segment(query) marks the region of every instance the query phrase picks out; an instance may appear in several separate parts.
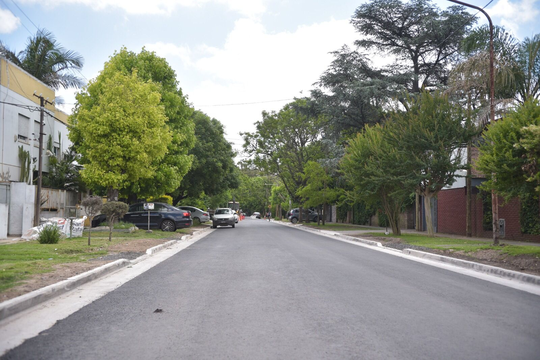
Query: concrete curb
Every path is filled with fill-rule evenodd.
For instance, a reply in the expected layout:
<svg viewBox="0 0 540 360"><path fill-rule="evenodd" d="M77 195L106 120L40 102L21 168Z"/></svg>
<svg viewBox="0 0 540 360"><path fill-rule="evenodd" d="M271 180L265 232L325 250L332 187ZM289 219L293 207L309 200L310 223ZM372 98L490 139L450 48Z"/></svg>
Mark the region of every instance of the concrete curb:
<svg viewBox="0 0 540 360"><path fill-rule="evenodd" d="M516 280L525 283L536 285L540 285L540 276L533 275L519 272L497 267L460 259L450 257L421 251L412 249L399 250L391 248L385 247L379 242L364 239L341 234L337 232L326 231L317 229L311 229L300 226L302 225L282 224L286 226L292 226L301 230L320 234L333 236L350 241L359 242L369 245L382 248L387 250L391 250L412 256L431 260L449 264L460 267L494 275L508 279Z"/></svg>
<svg viewBox="0 0 540 360"><path fill-rule="evenodd" d="M540 276L537 276L488 265L460 259L445 256L411 249L404 249L402 252L409 255L425 259L433 260L477 271L515 280L522 282L536 285L540 285Z"/></svg>
<svg viewBox="0 0 540 360"><path fill-rule="evenodd" d="M70 291L79 286L93 280L122 268L130 264L130 260L122 259L113 262L91 270L59 282L6 301L0 304L0 321L10 316Z"/></svg>
<svg viewBox="0 0 540 360"><path fill-rule="evenodd" d="M124 259L120 259L105 265L77 275L62 281L31 292L9 300L0 303L0 321L10 316L23 311L74 289L79 286L113 272L127 266L137 264L157 252L166 249L180 240L172 240L163 244L147 249L146 254L139 257L131 261ZM191 235L183 235L180 241L207 232L210 228L195 232Z"/></svg>

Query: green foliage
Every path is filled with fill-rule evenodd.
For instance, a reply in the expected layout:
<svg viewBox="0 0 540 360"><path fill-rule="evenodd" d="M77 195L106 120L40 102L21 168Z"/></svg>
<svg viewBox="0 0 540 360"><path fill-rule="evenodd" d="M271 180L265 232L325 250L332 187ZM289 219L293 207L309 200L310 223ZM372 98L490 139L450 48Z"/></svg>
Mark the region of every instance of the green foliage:
<svg viewBox="0 0 540 360"><path fill-rule="evenodd" d="M112 233L113 228L115 223L127 213L129 206L123 202L113 201L109 201L103 205L102 209L102 213L106 215L109 228L109 241L111 241Z"/></svg>
<svg viewBox="0 0 540 360"><path fill-rule="evenodd" d="M28 38L25 49L16 54L8 49L5 45L0 42L0 55L5 57L47 85L57 90L62 87L66 89L72 87L77 88L81 88L84 84L83 80L75 75L77 71L81 70L84 62L84 60L80 55L73 51L64 49L56 40L51 32L44 29L38 29L37 33L33 36Z"/></svg>
<svg viewBox="0 0 540 360"><path fill-rule="evenodd" d="M521 197L533 194L540 195L540 183L537 182L538 162L540 158L540 150L532 144L538 144L538 140L534 136L530 137L532 142L529 148L528 141L529 137L527 127L540 125L540 103L536 100L526 102L500 120L489 126L483 134L483 143L480 147L480 155L475 165L478 170L482 172L487 179L480 187L485 190L494 190L506 199L513 197Z"/></svg>
<svg viewBox="0 0 540 360"><path fill-rule="evenodd" d="M171 132L167 124L164 110L160 103L159 85L149 82L145 82L138 78L137 72L127 76L117 70L108 62L98 78L91 82L85 90L77 95L77 104L74 112L69 119L71 127L69 137L82 157L80 162L85 165L80 175L89 186L99 186L122 191L133 190L131 186L144 179L153 178L172 138Z"/></svg>
<svg viewBox="0 0 540 360"><path fill-rule="evenodd" d="M539 198L530 194L521 197L520 219L521 231L524 234L540 235L540 205Z"/></svg>
<svg viewBox="0 0 540 360"><path fill-rule="evenodd" d="M339 194L337 190L332 188L333 181L331 176L329 176L323 166L317 162L313 161L310 161L305 165L304 170L303 179L306 185L300 188L297 192L297 194L300 198L305 206L310 207L317 207L321 205L332 203L338 198Z"/></svg>
<svg viewBox="0 0 540 360"><path fill-rule="evenodd" d="M251 176L245 173L240 173L240 186L234 192L236 201L238 201L243 211L249 214L256 211L265 214L265 208L267 204L268 198L271 194L269 185L264 184L271 184L272 180L267 177L252 175Z"/></svg>
<svg viewBox="0 0 540 360"><path fill-rule="evenodd" d="M26 150L25 151L22 145L18 147L19 152L18 155L21 166L19 181L22 182L28 183L29 182L30 174L30 163L31 161L30 156L30 152Z"/></svg>
<svg viewBox="0 0 540 360"><path fill-rule="evenodd" d="M349 201L356 202L360 201L369 205L376 205L381 204L390 221L393 233L397 235L401 232L398 219L399 213L410 192L414 189L415 184L411 182L410 175L403 166L411 155L402 151L390 143L388 128L384 128L380 125L375 125L366 128L350 141L341 165L346 178L353 187L353 191L349 193Z"/></svg>
<svg viewBox="0 0 540 360"><path fill-rule="evenodd" d="M173 199L171 196L167 195L163 195L155 197L150 197L145 200L148 202L159 202L166 203L170 205L173 205Z"/></svg>
<svg viewBox="0 0 540 360"><path fill-rule="evenodd" d="M60 161L54 156L49 156L49 171L47 174L43 174L43 187L79 192L85 191L86 187L82 180L80 173L82 166L77 163L79 156L71 146L67 151L65 151Z"/></svg>
<svg viewBox="0 0 540 360"><path fill-rule="evenodd" d="M256 123L256 133L243 133L244 143L244 151L254 158L248 162L265 173L277 175L286 189L293 201L299 201L297 191L306 184L302 176L304 168L308 161L317 161L321 156L321 138L326 120L323 116L313 111L306 99L298 99L291 103L286 105L278 112L263 112L263 120Z"/></svg>
<svg viewBox="0 0 540 360"><path fill-rule="evenodd" d="M56 244L59 242L61 235L60 229L54 224L47 224L49 225L45 225L41 231L38 236L38 242L41 244Z"/></svg>
<svg viewBox="0 0 540 360"><path fill-rule="evenodd" d="M482 205L482 227L484 231L492 231L493 227L492 203L492 197L491 192L485 191L480 191L479 196L481 197Z"/></svg>
<svg viewBox="0 0 540 360"><path fill-rule="evenodd" d="M176 204L184 198L199 198L203 193L210 197L231 189L237 188L239 184L238 173L234 161L235 153L231 145L225 138L225 134L223 126L218 120L214 119L199 111L195 111L192 116L193 123L195 124L195 135L196 139L195 146L189 151L189 155L193 157L193 162L190 169L183 179L179 188L172 193Z"/></svg>
<svg viewBox="0 0 540 360"><path fill-rule="evenodd" d="M518 63L520 67L520 75L518 76L517 87L518 99L524 102L530 100L540 98L540 34L536 34L531 38L526 37L520 45L518 52Z"/></svg>
<svg viewBox="0 0 540 360"><path fill-rule="evenodd" d="M357 202L352 206L353 214L353 224L364 225L368 225L372 216L376 213L375 207L367 204L363 202ZM381 213L379 213L379 221L381 218ZM386 221L388 219L384 214ZM382 226L384 225L379 225Z"/></svg>
<svg viewBox="0 0 540 360"><path fill-rule="evenodd" d="M356 30L362 35L361 40L356 40L355 45L367 50L375 50L385 54L393 55L399 60L389 66L389 72L398 73L408 77L408 90L413 93L417 93L424 89L429 89L446 83L448 76L448 70L458 51L462 39L476 20L462 6L451 6L441 12L430 0L417 0L406 2L399 0L372 0L358 7L351 21Z"/></svg>
<svg viewBox="0 0 540 360"><path fill-rule="evenodd" d="M166 60L143 48L139 54L129 51L125 48L121 48L119 52L115 52L108 65L116 71L128 76L137 73L137 77L144 82L151 82L157 86L157 90L160 94L160 105L164 110L167 125L171 135L171 140L165 142L167 149L165 157L153 159L152 165L154 174L150 177L145 177L130 183L130 187L124 191L124 195L130 195L132 199L137 195L142 197L153 196L170 193L179 187L184 177L190 168L193 158L188 152L194 145L195 141L193 122L191 118L192 110L180 87L175 73Z"/></svg>

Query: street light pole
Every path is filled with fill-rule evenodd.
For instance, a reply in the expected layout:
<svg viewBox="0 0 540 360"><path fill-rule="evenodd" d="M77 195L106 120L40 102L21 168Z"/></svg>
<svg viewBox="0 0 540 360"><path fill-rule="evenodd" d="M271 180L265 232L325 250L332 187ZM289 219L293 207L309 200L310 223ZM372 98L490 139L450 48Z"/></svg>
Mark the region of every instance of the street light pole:
<svg viewBox="0 0 540 360"><path fill-rule="evenodd" d="M490 121L492 125L495 121L494 108L494 58L493 35L493 24L491 19L484 9L474 5L466 3L456 0L448 0L451 2L459 4L468 7L473 8L483 13L486 17L488 19L490 31L490 65L489 63L490 71ZM498 199L497 195L493 189L491 193L492 199L493 241L493 245L498 245L499 241L498 237L499 231L498 225L499 221L498 212Z"/></svg>

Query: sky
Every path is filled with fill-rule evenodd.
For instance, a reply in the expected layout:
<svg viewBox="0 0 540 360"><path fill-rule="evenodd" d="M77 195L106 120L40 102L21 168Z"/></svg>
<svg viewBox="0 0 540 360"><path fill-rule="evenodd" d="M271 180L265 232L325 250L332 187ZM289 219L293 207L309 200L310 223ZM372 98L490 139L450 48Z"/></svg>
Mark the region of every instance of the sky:
<svg viewBox="0 0 540 360"><path fill-rule="evenodd" d="M28 38L36 33L38 28L50 31L64 48L78 52L86 60L80 75L85 81L96 78L108 59L123 46L137 54L143 47L166 59L175 71L182 90L193 107L220 121L224 125L227 139L239 153L237 160L241 159L242 140L240 132L255 132L255 122L262 120L261 111L278 111L294 98L306 96L333 59L330 53L346 45L351 46L359 36L349 22L356 8L367 0L149 0L0 0L0 40L11 50L17 52L24 48ZM540 32L540 0L470 0L469 3L485 8L495 25L503 26L520 40ZM75 90L57 90L57 96L62 96L66 104L61 109L70 114L75 102ZM455 4L448 1L436 0L435 3L441 10ZM485 17L479 14L477 25L486 23ZM383 59L374 54L372 59L375 65Z"/></svg>

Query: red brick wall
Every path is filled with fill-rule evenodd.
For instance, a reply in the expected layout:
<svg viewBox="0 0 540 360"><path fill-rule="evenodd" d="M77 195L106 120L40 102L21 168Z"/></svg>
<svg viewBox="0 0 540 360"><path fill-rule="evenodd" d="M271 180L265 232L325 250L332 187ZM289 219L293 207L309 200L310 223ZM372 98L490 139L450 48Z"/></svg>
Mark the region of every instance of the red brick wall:
<svg viewBox="0 0 540 360"><path fill-rule="evenodd" d="M454 189L442 190L438 195L438 232L466 236L466 193L465 188ZM520 217L520 203L518 199L512 199L505 205L503 199L499 197L499 219L505 219L505 235L503 239L540 242L540 235L521 234ZM472 216L472 236L479 237L492 238L492 230L484 231L482 225L483 216L482 209L482 202L480 196L473 194L471 210Z"/></svg>

